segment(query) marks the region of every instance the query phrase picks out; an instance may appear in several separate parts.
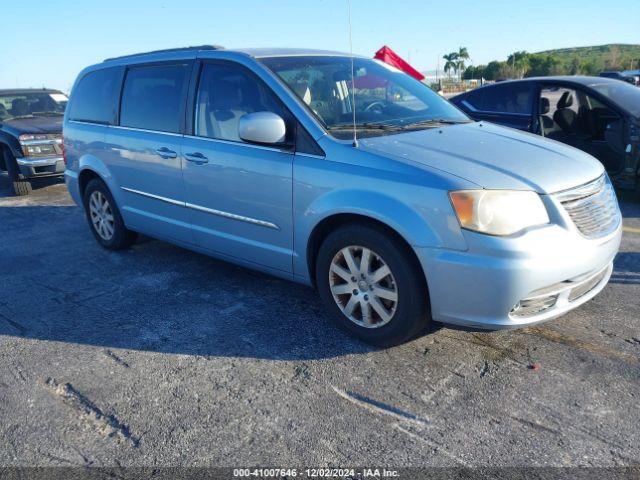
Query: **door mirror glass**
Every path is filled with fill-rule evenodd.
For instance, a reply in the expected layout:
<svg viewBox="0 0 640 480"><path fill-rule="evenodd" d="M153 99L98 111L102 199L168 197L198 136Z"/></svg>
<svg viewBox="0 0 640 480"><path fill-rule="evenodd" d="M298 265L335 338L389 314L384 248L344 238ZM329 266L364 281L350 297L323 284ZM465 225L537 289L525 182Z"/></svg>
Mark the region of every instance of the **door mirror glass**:
<svg viewBox="0 0 640 480"><path fill-rule="evenodd" d="M238 134L241 139L247 142L262 144L284 144L286 135L286 126L283 118L274 113L265 111L250 113L244 115L239 119L238 130Z"/></svg>

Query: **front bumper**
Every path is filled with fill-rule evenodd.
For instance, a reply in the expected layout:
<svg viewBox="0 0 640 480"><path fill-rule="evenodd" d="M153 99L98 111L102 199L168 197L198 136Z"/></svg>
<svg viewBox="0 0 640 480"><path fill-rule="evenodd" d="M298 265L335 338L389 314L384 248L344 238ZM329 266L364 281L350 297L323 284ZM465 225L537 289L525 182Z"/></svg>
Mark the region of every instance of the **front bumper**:
<svg viewBox="0 0 640 480"><path fill-rule="evenodd" d="M433 319L441 322L475 328L490 329L514 328L542 322L555 318L577 307L592 298L606 286L612 271L612 263L620 245L622 230L621 223L614 232L597 240L590 240L581 236L572 225L551 225L531 230L515 238L492 237L464 231L469 247L467 251L424 248L416 249L428 281ZM531 307L537 299L555 297L538 312L521 310L523 305Z"/></svg>
<svg viewBox="0 0 640 480"><path fill-rule="evenodd" d="M48 176L56 176L64 174L65 166L64 161L62 156L54 156L50 157L22 157L16 159L20 172L24 177L29 178Z"/></svg>

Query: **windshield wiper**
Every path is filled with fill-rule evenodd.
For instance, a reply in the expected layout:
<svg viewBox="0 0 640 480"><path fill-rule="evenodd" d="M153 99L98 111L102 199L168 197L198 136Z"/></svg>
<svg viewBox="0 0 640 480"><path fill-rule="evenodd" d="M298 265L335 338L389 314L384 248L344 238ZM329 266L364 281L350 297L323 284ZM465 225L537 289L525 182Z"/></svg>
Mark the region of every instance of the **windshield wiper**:
<svg viewBox="0 0 640 480"><path fill-rule="evenodd" d="M358 129L379 130L398 130L403 128L399 125L386 124L382 123L368 123L358 123L354 126ZM353 129L354 125L352 124L340 124L338 125L327 126L328 130L346 130Z"/></svg>
<svg viewBox="0 0 640 480"><path fill-rule="evenodd" d="M468 121L454 120L439 118L431 119L414 122L404 125L405 128L419 127L426 126L449 125L453 125L471 123Z"/></svg>

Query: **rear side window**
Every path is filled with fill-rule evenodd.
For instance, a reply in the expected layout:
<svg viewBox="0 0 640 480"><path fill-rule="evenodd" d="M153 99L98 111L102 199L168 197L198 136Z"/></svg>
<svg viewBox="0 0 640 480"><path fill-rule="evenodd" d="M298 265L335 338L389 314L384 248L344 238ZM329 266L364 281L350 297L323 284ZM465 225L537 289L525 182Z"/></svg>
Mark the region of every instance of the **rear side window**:
<svg viewBox="0 0 640 480"><path fill-rule="evenodd" d="M69 119L79 121L103 124L115 124L117 101L121 83L123 69L119 67L113 67L90 72L81 79L75 87L72 93L69 111Z"/></svg>
<svg viewBox="0 0 640 480"><path fill-rule="evenodd" d="M120 125L130 127L166 132L179 133L181 123L181 114L187 87L190 66L187 62L183 64L160 65L133 67L128 70L125 79L121 102L120 119Z"/></svg>
<svg viewBox="0 0 640 480"><path fill-rule="evenodd" d="M529 83L506 83L484 89L484 93L482 103L482 110L489 112L513 113L522 114L531 114L531 87Z"/></svg>

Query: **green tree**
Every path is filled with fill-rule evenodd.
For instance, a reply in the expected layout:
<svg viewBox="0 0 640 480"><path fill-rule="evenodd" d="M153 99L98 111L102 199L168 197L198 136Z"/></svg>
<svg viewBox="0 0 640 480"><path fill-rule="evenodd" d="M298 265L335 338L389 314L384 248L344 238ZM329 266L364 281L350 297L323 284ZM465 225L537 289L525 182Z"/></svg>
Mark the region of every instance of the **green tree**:
<svg viewBox="0 0 640 480"><path fill-rule="evenodd" d="M487 80L494 80L498 79L504 62L492 61L487 64L487 65L484 69L483 73L483 77Z"/></svg>
<svg viewBox="0 0 640 480"><path fill-rule="evenodd" d="M585 75L594 76L598 75L601 69L597 66L595 62L591 60L587 61L581 62L580 69L580 74Z"/></svg>
<svg viewBox="0 0 640 480"><path fill-rule="evenodd" d="M462 78L466 80L473 79L479 79L485 77L484 71L487 66L481 65L476 66L467 66L462 75Z"/></svg>
<svg viewBox="0 0 640 480"><path fill-rule="evenodd" d="M459 47L457 60L456 70L461 73L464 72L465 68L465 60L469 60L470 58L468 51L466 47Z"/></svg>
<svg viewBox="0 0 640 480"><path fill-rule="evenodd" d="M571 61L568 73L571 75L576 75L582 72L582 64L581 60L577 57L574 57Z"/></svg>
<svg viewBox="0 0 640 480"><path fill-rule="evenodd" d="M566 70L562 67L562 63L560 59L553 55L547 55L546 61L547 71L548 71L547 75L555 75L566 74Z"/></svg>
<svg viewBox="0 0 640 480"><path fill-rule="evenodd" d="M529 67L526 76L546 76L566 73L562 67L560 61L556 56L548 54L533 54L528 57Z"/></svg>
<svg viewBox="0 0 640 480"><path fill-rule="evenodd" d="M616 45L614 45L609 48L609 52L605 60L604 59L604 64L605 68L612 70L619 70L621 67L620 48Z"/></svg>
<svg viewBox="0 0 640 480"><path fill-rule="evenodd" d="M452 70L456 74L458 67L458 52L453 52L443 56L443 58L446 62L444 66L444 71L450 78Z"/></svg>
<svg viewBox="0 0 640 480"><path fill-rule="evenodd" d="M519 51L511 54L508 58L506 63L510 68L511 71L509 76L519 78L523 78L527 73L529 69L530 65L530 54L525 51Z"/></svg>

